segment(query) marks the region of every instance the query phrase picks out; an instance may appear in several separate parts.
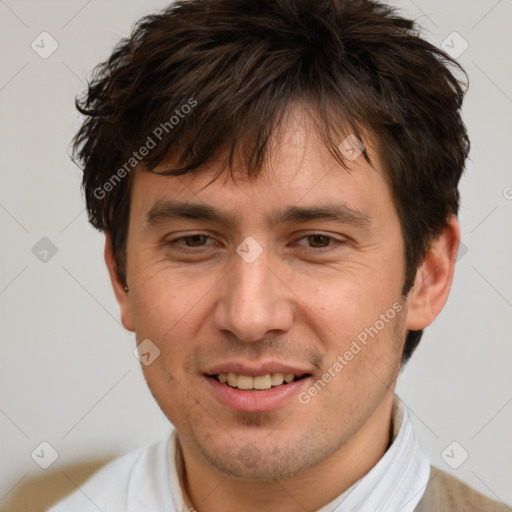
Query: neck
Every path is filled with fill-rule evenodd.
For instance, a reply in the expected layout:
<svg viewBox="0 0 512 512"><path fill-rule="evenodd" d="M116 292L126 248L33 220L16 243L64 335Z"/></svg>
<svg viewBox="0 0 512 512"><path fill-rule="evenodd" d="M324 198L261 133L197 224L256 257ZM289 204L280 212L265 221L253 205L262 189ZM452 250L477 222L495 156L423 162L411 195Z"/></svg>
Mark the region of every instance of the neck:
<svg viewBox="0 0 512 512"><path fill-rule="evenodd" d="M378 407L363 426L346 442L320 463L291 478L269 482L254 481L231 478L221 473L198 457L183 444L177 454L182 457L178 469L182 491L188 507L192 507L199 512L234 512L243 509L249 512L264 510L278 510L282 512L304 512L304 510L317 510L327 504L349 488L373 468L387 450L391 440L391 416L393 395L391 394Z"/></svg>

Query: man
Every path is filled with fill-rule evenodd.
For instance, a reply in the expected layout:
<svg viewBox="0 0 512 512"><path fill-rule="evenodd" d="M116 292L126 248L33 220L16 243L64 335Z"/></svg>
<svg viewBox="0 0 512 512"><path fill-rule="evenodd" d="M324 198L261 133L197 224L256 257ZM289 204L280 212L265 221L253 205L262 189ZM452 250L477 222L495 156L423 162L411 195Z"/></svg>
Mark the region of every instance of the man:
<svg viewBox="0 0 512 512"><path fill-rule="evenodd" d="M106 233L105 257L125 328L136 334L143 371L150 390L175 429L170 439L115 460L52 511L261 511L498 511L507 509L433 467L418 444L410 420L394 391L399 371L448 300L460 238L457 187L470 146L460 112L464 89L450 69L456 62L417 36L414 25L382 3L360 0L279 0L252 2L245 0L193 0L174 3L160 14L145 17L97 71L78 109L87 117L75 139L75 156L85 170L83 182L91 224Z"/></svg>

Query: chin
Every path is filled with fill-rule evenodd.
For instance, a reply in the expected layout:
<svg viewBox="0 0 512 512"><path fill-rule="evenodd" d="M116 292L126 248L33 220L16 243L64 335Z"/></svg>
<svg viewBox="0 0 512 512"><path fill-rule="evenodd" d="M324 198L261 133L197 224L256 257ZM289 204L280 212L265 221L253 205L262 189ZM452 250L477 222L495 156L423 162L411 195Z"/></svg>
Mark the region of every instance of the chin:
<svg viewBox="0 0 512 512"><path fill-rule="evenodd" d="M269 443L268 438L259 443L255 443L251 441L236 443L231 440L229 446L214 446L210 445L205 449L201 449L203 456L214 469L231 478L253 481L266 482L287 479L297 475L320 462L333 451L326 446L322 447L315 443L311 443L304 439L294 443L289 441L285 444Z"/></svg>

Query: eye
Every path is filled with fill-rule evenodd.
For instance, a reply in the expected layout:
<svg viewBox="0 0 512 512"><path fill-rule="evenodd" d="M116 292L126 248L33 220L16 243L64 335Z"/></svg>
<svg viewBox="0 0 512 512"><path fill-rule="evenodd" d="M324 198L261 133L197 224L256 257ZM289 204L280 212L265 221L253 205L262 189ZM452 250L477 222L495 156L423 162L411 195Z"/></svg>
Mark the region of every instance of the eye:
<svg viewBox="0 0 512 512"><path fill-rule="evenodd" d="M307 245L306 246L307 248L320 249L327 249L336 247L344 244L344 241L340 240L328 235L321 233L311 233L299 239L301 241L306 241ZM297 245L305 245L300 243Z"/></svg>
<svg viewBox="0 0 512 512"><path fill-rule="evenodd" d="M203 234L192 234L190 235L184 236L170 240L168 243L171 246L178 248L178 250L183 250L187 251L190 247L193 251L193 248L202 247L213 244L208 244L206 243L208 240L215 241L207 235Z"/></svg>
<svg viewBox="0 0 512 512"><path fill-rule="evenodd" d="M198 252L200 248L216 246L216 241L207 234L197 233L179 237L169 240L167 244L178 251L187 252ZM344 241L322 233L310 233L298 239L296 244L308 249L325 250L329 250L334 249L345 244Z"/></svg>

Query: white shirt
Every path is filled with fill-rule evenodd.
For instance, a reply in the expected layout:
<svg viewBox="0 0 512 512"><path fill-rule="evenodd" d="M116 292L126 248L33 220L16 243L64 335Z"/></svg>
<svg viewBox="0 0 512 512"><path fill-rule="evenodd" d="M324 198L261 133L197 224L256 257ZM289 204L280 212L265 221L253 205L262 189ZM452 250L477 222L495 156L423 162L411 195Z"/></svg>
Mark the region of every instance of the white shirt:
<svg viewBox="0 0 512 512"><path fill-rule="evenodd" d="M373 468L363 477L329 504L321 508L318 512L367 512L371 511L380 512L412 512L423 496L430 476L430 459L420 446L406 410L397 397L393 405L393 423L392 444Z"/></svg>
<svg viewBox="0 0 512 512"><path fill-rule="evenodd" d="M94 475L70 496L53 507L48 512L108 512L188 512L179 482L177 460L177 436L174 430L169 438L158 443L140 449L114 460ZM393 437L392 444L375 466L363 477L329 504L321 508L318 512L412 512L422 497L428 482L430 471L430 460L418 443L417 438L407 413L400 401L396 398L393 408Z"/></svg>

